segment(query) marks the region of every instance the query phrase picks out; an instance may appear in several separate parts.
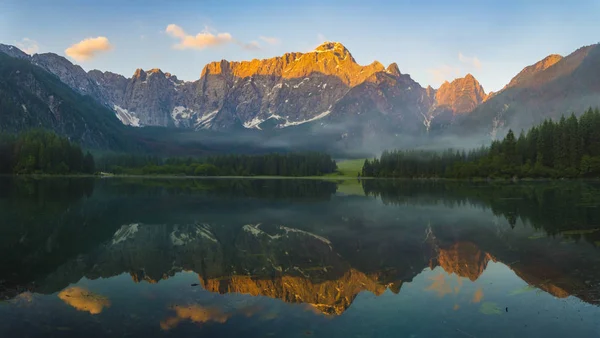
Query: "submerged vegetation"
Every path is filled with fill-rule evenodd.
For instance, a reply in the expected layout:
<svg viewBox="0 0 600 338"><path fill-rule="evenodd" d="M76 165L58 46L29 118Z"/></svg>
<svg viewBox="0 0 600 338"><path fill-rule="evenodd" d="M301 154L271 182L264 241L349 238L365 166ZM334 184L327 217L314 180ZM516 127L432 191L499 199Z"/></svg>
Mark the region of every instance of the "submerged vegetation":
<svg viewBox="0 0 600 338"><path fill-rule="evenodd" d="M540 178L587 178L600 176L600 110L591 108L578 118L573 114L568 118L563 117L558 121L545 120L541 125L532 128L516 137L511 129L503 140L496 140L489 146L467 152L450 150L442 152L426 151L385 151L379 159L365 160L361 175L371 177L433 178L437 177L462 179L469 178L506 178L517 177Z"/></svg>

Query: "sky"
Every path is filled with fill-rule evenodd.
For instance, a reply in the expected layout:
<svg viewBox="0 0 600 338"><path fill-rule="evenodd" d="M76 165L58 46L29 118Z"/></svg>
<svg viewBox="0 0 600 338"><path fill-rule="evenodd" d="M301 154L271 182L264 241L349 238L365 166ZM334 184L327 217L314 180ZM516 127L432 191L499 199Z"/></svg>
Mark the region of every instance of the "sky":
<svg viewBox="0 0 600 338"><path fill-rule="evenodd" d="M350 0L338 1L312 0L293 1L171 0L99 0L0 0L0 43L15 45L29 53L53 52L66 57L86 70L96 69L118 73L130 77L137 68L159 68L187 81L197 80L205 64L223 59L234 61L268 58L295 51L308 52L326 40L344 43L359 64L369 64L375 60L387 65L396 61L402 73L407 73L424 87L430 85L436 88L443 82L471 73L480 81L486 92L499 90L523 68L553 54L567 55L582 46L598 43L600 39L600 27L597 23L600 7L600 0L507 0L407 1Z"/></svg>

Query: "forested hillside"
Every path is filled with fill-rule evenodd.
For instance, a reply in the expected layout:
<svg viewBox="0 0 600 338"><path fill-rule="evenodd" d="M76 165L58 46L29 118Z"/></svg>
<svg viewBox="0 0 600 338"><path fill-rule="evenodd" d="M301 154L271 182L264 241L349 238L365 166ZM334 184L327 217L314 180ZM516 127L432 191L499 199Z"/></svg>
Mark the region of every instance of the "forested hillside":
<svg viewBox="0 0 600 338"><path fill-rule="evenodd" d="M76 141L85 146L102 149L134 150L138 147L135 139L131 137L130 132L115 116L113 112L100 104L90 97L80 95L63 83L54 75L36 66L25 60L14 58L0 52L0 132L16 133L35 128L42 128L53 131L60 135Z"/></svg>
<svg viewBox="0 0 600 338"><path fill-rule="evenodd" d="M41 130L33 130L21 134L17 137L12 135L0 133L0 174L73 174L78 173L93 174L95 170L95 165L93 156L88 152L84 154L80 146L72 143L66 138L57 136L55 133Z"/></svg>
<svg viewBox="0 0 600 338"><path fill-rule="evenodd" d="M526 132L521 132L517 138L511 129L504 139L492 142L491 146L468 152L448 150L444 152L416 151L385 151L379 159L366 160L362 172L362 176L375 177L436 177L459 178L511 177L554 178L596 177L600 175L600 110L590 108L579 118L572 114L567 118L563 117L558 121L546 120L540 125L532 128Z"/></svg>

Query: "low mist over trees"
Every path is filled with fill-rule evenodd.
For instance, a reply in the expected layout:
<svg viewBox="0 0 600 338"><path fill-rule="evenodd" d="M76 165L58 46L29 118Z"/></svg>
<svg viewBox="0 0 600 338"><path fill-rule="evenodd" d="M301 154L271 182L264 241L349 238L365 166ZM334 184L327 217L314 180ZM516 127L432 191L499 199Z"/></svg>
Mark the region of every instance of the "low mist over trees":
<svg viewBox="0 0 600 338"><path fill-rule="evenodd" d="M556 178L595 177L600 176L600 110L591 108L578 118L574 114L567 118L563 117L558 121L547 120L526 132L521 132L517 138L511 129L503 140L494 141L490 146L468 152L449 150L443 152L423 151L385 151L379 159L365 160L361 175L371 177L401 177L408 178L431 177L461 178L486 177L506 177Z"/></svg>

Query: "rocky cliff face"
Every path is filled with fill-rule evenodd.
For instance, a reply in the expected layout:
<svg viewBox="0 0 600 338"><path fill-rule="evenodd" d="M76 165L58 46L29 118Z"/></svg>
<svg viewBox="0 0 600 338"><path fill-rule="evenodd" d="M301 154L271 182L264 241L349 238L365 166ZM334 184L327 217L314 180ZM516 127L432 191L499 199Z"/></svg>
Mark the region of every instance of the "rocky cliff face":
<svg viewBox="0 0 600 338"><path fill-rule="evenodd" d="M214 62L207 65L202 72L201 78L197 83L191 110L197 112L197 121L202 121L205 127L216 129L228 129L239 123L247 128L261 129L261 124L269 120L279 128L298 125L325 117L332 112L333 105L345 95L349 89L363 82L375 72L384 71L384 67L377 61L367 66L358 65L348 50L340 43L325 43L309 53L288 53L281 57L263 60L256 60L240 62Z"/></svg>
<svg viewBox="0 0 600 338"><path fill-rule="evenodd" d="M435 93L436 104L438 108L449 109L454 114L462 114L470 112L486 100L487 96L483 88L480 84L471 74L467 74L464 78L460 78L456 79L450 83L446 81Z"/></svg>
<svg viewBox="0 0 600 338"><path fill-rule="evenodd" d="M548 118L559 118L572 112L580 114L588 108L600 105L600 49L600 44L580 48L564 58L557 55L551 55L536 63L527 67L514 78L509 85L476 108L460 123L461 134L478 130L484 131L493 136L500 136L510 128L517 130L526 129L543 121Z"/></svg>
<svg viewBox="0 0 600 338"><path fill-rule="evenodd" d="M51 53L45 53L43 54L36 54L31 57L31 61L34 65L38 66L55 75L64 83L81 94L90 96L98 99L102 99L100 86L79 66L73 64L64 57Z"/></svg>
<svg viewBox="0 0 600 338"><path fill-rule="evenodd" d="M407 74L402 74L395 62L386 68L377 61L365 66L358 64L348 50L339 42L327 42L308 53L287 53L282 56L268 59L237 62L221 61L210 63L204 67L199 80L192 82L179 81L175 76L157 69L145 70L138 69L130 79L117 74L95 70L86 73L82 68L55 54L48 53L29 56L15 47L2 45L0 50L14 57L23 58L53 74L74 90L84 95L88 95L114 111L123 124L134 126L154 126L224 130L240 127L259 130L265 127L286 128L320 120L320 124L352 125L361 127L359 132L380 132L382 128L390 128L395 131L418 131L428 128L434 113L432 109L440 105L456 108L462 113L472 106L460 95L449 94L455 89L443 89L440 104L433 88L424 89ZM479 102L480 86L473 84L472 104Z"/></svg>
<svg viewBox="0 0 600 338"><path fill-rule="evenodd" d="M556 54L552 54L532 65L526 67L514 77L511 80L504 88L517 87L517 86L526 85L527 81L533 78L537 74L547 69L563 59L563 57Z"/></svg>
<svg viewBox="0 0 600 338"><path fill-rule="evenodd" d="M93 70L86 73L82 68L55 54L48 53L29 56L13 46L0 45L0 51L13 58L26 60L57 76L62 82L78 93L89 96L114 112L123 124L135 126L158 126L194 129L233 130L237 128L256 129L279 129L307 124L313 132L329 126L339 138L355 136L359 139L368 135L378 138L385 132L386 136L427 131L452 125L460 127L460 133L484 129L493 136L509 127L519 129L526 128L548 117L555 118L569 111L580 112L590 106L600 105L598 76L600 55L598 45L583 47L566 57L551 55L525 68L501 91L487 95L472 74L443 84L439 89L423 88L406 74L402 74L395 63L385 67L376 61L368 65L359 65L346 48L338 42L327 42L308 53L289 53L269 59L233 62L223 60L206 64L198 81L186 82L158 69L137 70L130 79L114 73Z"/></svg>
<svg viewBox="0 0 600 338"><path fill-rule="evenodd" d="M0 52L1 52L9 56L15 58L24 59L28 59L31 57L30 56L14 46L2 44L0 44Z"/></svg>

